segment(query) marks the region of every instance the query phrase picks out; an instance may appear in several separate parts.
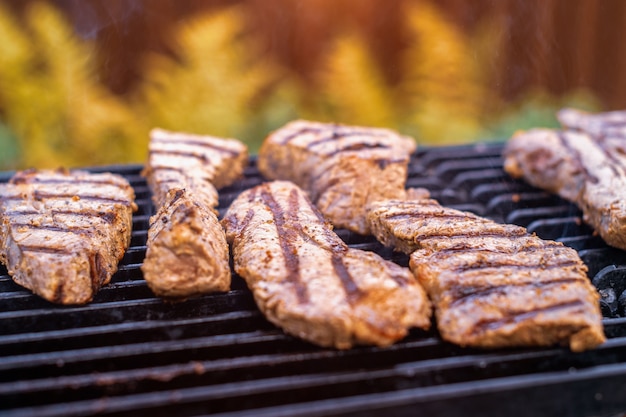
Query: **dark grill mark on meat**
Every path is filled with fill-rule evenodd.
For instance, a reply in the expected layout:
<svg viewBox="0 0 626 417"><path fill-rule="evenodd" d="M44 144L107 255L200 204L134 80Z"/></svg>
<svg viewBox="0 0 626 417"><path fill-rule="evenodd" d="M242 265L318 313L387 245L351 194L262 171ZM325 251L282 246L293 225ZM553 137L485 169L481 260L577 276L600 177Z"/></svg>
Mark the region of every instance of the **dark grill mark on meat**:
<svg viewBox="0 0 626 417"><path fill-rule="evenodd" d="M65 184L69 185L76 184L110 185L120 188L124 187L123 185L113 181L104 180L89 178L83 178L69 177L65 178L55 177L26 177L26 178L17 176L11 179L9 183L17 185L24 184Z"/></svg>
<svg viewBox="0 0 626 417"><path fill-rule="evenodd" d="M624 165L620 159L616 158L613 152L607 147L606 140L606 135L602 134L594 137L596 141L594 141L607 159L612 162L607 166L613 171L613 175L620 176L626 175Z"/></svg>
<svg viewBox="0 0 626 417"><path fill-rule="evenodd" d="M574 148L570 144L566 136L563 132L558 132L558 137L562 145L568 152L572 158L573 162L576 167L584 176L586 180L594 184L599 183L599 179L595 176L590 173L584 165L580 153Z"/></svg>
<svg viewBox="0 0 626 417"><path fill-rule="evenodd" d="M21 245L20 248L23 252L34 252L54 254L72 254L73 251L69 248L63 247L51 247L43 245Z"/></svg>
<svg viewBox="0 0 626 417"><path fill-rule="evenodd" d="M331 258L332 266L344 289L347 295L348 302L352 303L360 298L363 294L356 284L352 278L343 261L339 253L333 252Z"/></svg>
<svg viewBox="0 0 626 417"><path fill-rule="evenodd" d="M177 189L174 194L174 195L170 201L169 204L171 206L174 204L184 195L185 191L184 189Z"/></svg>
<svg viewBox="0 0 626 417"><path fill-rule="evenodd" d="M499 237L511 239L519 238L528 236L527 232L522 228L518 229L520 230L510 231L510 234L505 234L488 230L486 231L481 229L470 231L455 231L448 233L424 233L424 236L416 237L416 241L421 242L424 240L436 238L461 239L469 239L477 237Z"/></svg>
<svg viewBox="0 0 626 417"><path fill-rule="evenodd" d="M487 253L502 254L502 251L485 249L479 246L473 246L465 242L458 243L459 244L449 247L438 249L437 252L431 255L436 257L443 256L449 256L450 253L475 253L482 252ZM526 245L520 248L516 248L510 252L510 256L516 254L514 253L540 251L549 248L561 248L564 246L554 241L538 241L536 246L531 244ZM502 237L502 243L509 242L515 238L520 239L524 237L530 237L530 235L520 235L522 236ZM429 240L429 238L421 239L422 242ZM438 238L434 238L431 240L435 240Z"/></svg>
<svg viewBox="0 0 626 417"><path fill-rule="evenodd" d="M281 138L280 144L286 144L297 137L307 134L325 133L328 134L318 139L307 144L307 148L310 149L315 146L321 144L352 136L385 136L385 134L381 134L377 132L368 131L362 131L351 129L347 129L339 125L329 125L331 126L319 127L308 127L306 126L296 130Z"/></svg>
<svg viewBox="0 0 626 417"><path fill-rule="evenodd" d="M552 312L564 309L570 309L574 307L580 307L580 309L571 313L574 314L584 314L584 305L582 301L578 300L574 300L558 304L554 304L544 308L521 312L508 312L506 317L502 319L490 320L482 320L477 323L473 329L475 333L481 333L487 330L496 330L508 324L519 323L527 320L531 320L539 314Z"/></svg>
<svg viewBox="0 0 626 417"><path fill-rule="evenodd" d="M451 306L455 306L465 302L473 302L479 298L488 296L494 293L505 294L512 292L525 287L534 287L537 291L541 291L551 286L556 286L570 284L580 282L580 279L574 278L557 278L552 280L547 280L539 282L534 281L526 282L512 282L504 285L488 286L482 286L478 287L474 286L456 286L447 292L452 297Z"/></svg>
<svg viewBox="0 0 626 417"><path fill-rule="evenodd" d="M115 212L109 211L106 212L80 208L82 209L70 210L72 209L53 209L49 211L52 216L61 215L68 215L80 217L84 217L93 218L91 217L99 218L109 224L113 223L117 216ZM24 209L22 210L12 210L11 213L17 215L31 216L34 215L41 215L40 211L29 209Z"/></svg>
<svg viewBox="0 0 626 417"><path fill-rule="evenodd" d="M40 230L46 230L56 232L67 232L75 234L86 235L93 235L93 230L77 227L73 227L65 226L61 227L52 225L37 225L30 223L12 223L11 226L15 228L24 228Z"/></svg>
<svg viewBox="0 0 626 417"><path fill-rule="evenodd" d="M544 269L562 268L579 265L578 260L569 260L559 263L553 263L550 262L538 264L540 265L534 264L510 263L510 259L501 259L496 261L488 260L478 260L470 264L457 267L452 270L458 272L463 272L473 270L493 268L497 268L526 269L535 270Z"/></svg>
<svg viewBox="0 0 626 417"><path fill-rule="evenodd" d="M293 245L293 230L285 228L285 213L265 186L261 191L260 195L263 203L271 210L276 227L279 242L284 259L288 279L294 284L297 297L300 303L304 303L308 302L308 293L306 287L301 281L299 269L299 258L297 254L298 248Z"/></svg>
<svg viewBox="0 0 626 417"><path fill-rule="evenodd" d="M334 156L339 154L348 152L364 150L369 149L390 149L389 145L378 143L369 144L365 143L357 143L355 144L350 144L344 147L341 147L330 152L323 154L326 156ZM310 149L312 147L310 143L307 147Z"/></svg>
<svg viewBox="0 0 626 417"><path fill-rule="evenodd" d="M176 150L169 150L153 149L148 152L152 155L156 155L169 156L180 157L191 158L202 161L204 163L210 163L209 159L206 155L192 152Z"/></svg>
<svg viewBox="0 0 626 417"><path fill-rule="evenodd" d="M398 219L407 220L416 219L423 220L425 219L430 220L435 218L439 221L452 220L456 220L460 219L465 220L477 221L477 218L463 213L453 214L448 211L443 210L428 212L422 211L423 207L419 207L417 210L413 209L409 209L405 211L391 211L381 214L379 217L383 219ZM482 222L486 222L486 220L478 220Z"/></svg>
<svg viewBox="0 0 626 417"><path fill-rule="evenodd" d="M246 213L246 214L243 220L240 224L234 225L233 225L235 230L238 230L238 238L241 238L242 235L249 225L250 222L254 216L255 213L253 209L249 209Z"/></svg>
<svg viewBox="0 0 626 417"><path fill-rule="evenodd" d="M286 144L295 138L304 134L311 133L319 133L323 131L321 128L319 128L303 127L303 128L297 130L281 138L281 144Z"/></svg>
<svg viewBox="0 0 626 417"><path fill-rule="evenodd" d="M43 192L39 190L33 190L33 196L36 200L51 199L71 199L86 200L107 203L116 203L121 204L125 206L130 206L131 204L128 200L109 197L105 197L96 195L85 195L70 193L59 193Z"/></svg>
<svg viewBox="0 0 626 417"><path fill-rule="evenodd" d="M90 267L90 275L92 282L92 288L95 293L105 280L107 275L107 272L105 266L104 259L98 252L89 257Z"/></svg>
<svg viewBox="0 0 626 417"><path fill-rule="evenodd" d="M208 149L212 149L222 153L228 154L230 156L236 156L239 154L238 152L225 147L222 147L215 144L200 140L196 140L191 138L181 140L180 138L154 136L151 140L154 142L165 144L186 145L197 146L203 147ZM162 152L172 153L171 151L167 151L163 150Z"/></svg>
<svg viewBox="0 0 626 417"><path fill-rule="evenodd" d="M329 243L329 247L322 246L315 239L311 239L302 229L298 219L294 219L293 224L297 225L298 231L320 247L331 252L331 261L333 268L347 295L348 302L352 303L359 299L363 294L354 281L343 261L343 256L348 249L342 242L337 244L338 241L327 228L323 228L325 241ZM297 213L299 209L298 194L295 189L290 192L289 199L289 204L290 212ZM312 212L315 213L320 221L325 222L318 210L309 202L309 207Z"/></svg>

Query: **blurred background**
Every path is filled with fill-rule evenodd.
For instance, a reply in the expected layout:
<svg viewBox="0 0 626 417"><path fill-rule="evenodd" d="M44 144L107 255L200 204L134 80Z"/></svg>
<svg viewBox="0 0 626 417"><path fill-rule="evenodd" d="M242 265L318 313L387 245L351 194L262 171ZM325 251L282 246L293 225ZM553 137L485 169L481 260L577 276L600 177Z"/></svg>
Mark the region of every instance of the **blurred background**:
<svg viewBox="0 0 626 417"><path fill-rule="evenodd" d="M419 144L439 146L465 143L506 140L513 131L536 126L556 126L555 111L565 105L597 112L626 108L626 0L595 0L230 0L0 0L0 169L87 166L145 161L149 128L155 127L236 138L245 141L254 153L268 132L295 118L389 127L414 137Z"/></svg>

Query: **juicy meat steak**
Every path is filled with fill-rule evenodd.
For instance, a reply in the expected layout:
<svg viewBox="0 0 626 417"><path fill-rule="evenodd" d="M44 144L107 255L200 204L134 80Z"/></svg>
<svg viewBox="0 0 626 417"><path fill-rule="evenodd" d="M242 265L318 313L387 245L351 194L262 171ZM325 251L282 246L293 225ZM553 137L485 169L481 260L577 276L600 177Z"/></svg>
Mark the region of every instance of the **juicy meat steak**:
<svg viewBox="0 0 626 417"><path fill-rule="evenodd" d="M242 193L231 205L222 221L232 250L235 271L245 279L259 307L269 320L288 333L322 346L331 346L342 349L358 344L388 345L404 337L411 327L429 328L430 324L430 304L425 294L408 269L383 259L377 254L350 248L340 239L300 188L288 181L275 181L262 184Z"/></svg>
<svg viewBox="0 0 626 417"><path fill-rule="evenodd" d="M198 295L218 291L226 291L230 288L231 278L228 247L222 227L219 222L215 208L219 202L216 188L228 185L240 177L248 161L247 148L237 140L154 129L151 133L148 163L144 172L152 192L157 213L151 217L148 233L146 257L141 268L145 279L151 289L156 295L173 300L181 300Z"/></svg>
<svg viewBox="0 0 626 417"><path fill-rule="evenodd" d="M573 351L581 351L595 347L604 341L598 294L586 275L587 268L574 250L558 242L543 240L529 233L523 227L499 224L473 214L444 207L433 200L388 201L374 203L369 207L368 218L374 235L385 245L392 246L410 255L410 267L418 280L424 287L435 307L438 329L445 340L464 346L492 347L568 344Z"/></svg>
<svg viewBox="0 0 626 417"><path fill-rule="evenodd" d="M130 243L132 223L132 212L136 210L134 191L128 182L120 176L108 173L96 174L83 171L50 170L28 170L16 173L9 182L0 186L0 260L5 264L14 281L51 302L65 304L79 304L90 302L101 286L109 282Z"/></svg>
<svg viewBox="0 0 626 417"><path fill-rule="evenodd" d="M504 151L504 170L515 178L522 178L530 184L556 194L577 204L583 212L583 219L594 228L607 244L626 250L626 160L626 149L623 138L616 136L595 136L582 132L569 130L565 131L546 129L534 129L524 132L519 132L508 141Z"/></svg>
<svg viewBox="0 0 626 417"><path fill-rule="evenodd" d="M561 110L556 114L559 121L564 128L588 133L595 136L619 136L624 137L626 134L626 111L614 111L599 113L591 113L571 108L566 108Z"/></svg>
<svg viewBox="0 0 626 417"><path fill-rule="evenodd" d="M343 227L361 234L369 234L364 208L367 203L381 199L404 198L408 164L411 154L417 148L414 140L387 129L353 126L297 120L269 134L259 151L258 169L267 179L292 181L306 191L311 199L325 216L337 227Z"/></svg>

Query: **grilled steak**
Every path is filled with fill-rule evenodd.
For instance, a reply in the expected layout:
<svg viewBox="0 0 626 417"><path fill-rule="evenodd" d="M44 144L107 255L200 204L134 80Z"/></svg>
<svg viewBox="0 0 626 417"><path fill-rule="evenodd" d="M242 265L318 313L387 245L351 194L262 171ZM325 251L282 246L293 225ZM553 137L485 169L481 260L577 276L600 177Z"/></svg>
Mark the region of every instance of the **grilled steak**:
<svg viewBox="0 0 626 417"><path fill-rule="evenodd" d="M577 204L583 212L583 219L593 227L608 244L626 250L626 202L623 196L626 185L626 157L622 138L614 136L592 136L583 132L542 129L533 129L526 132L521 132L513 136L506 145L504 152L505 161L504 168L514 178L522 178L531 184L557 194Z"/></svg>
<svg viewBox="0 0 626 417"><path fill-rule="evenodd" d="M292 181L304 189L323 214L337 227L343 227L362 234L369 234L364 208L367 203L381 199L404 198L408 162L416 147L414 140L387 129L360 127L304 121L294 121L270 134L263 143L258 155L258 168L266 178Z"/></svg>
<svg viewBox="0 0 626 417"><path fill-rule="evenodd" d="M263 184L244 192L233 202L222 221L232 250L235 271L245 279L259 307L270 321L288 333L322 346L332 346L343 349L359 344L389 345L405 336L410 327L428 328L430 324L430 305L423 290L408 270L384 259L373 253L350 248L339 238L299 187L288 181L276 181Z"/></svg>
<svg viewBox="0 0 626 417"><path fill-rule="evenodd" d="M619 136L624 137L626 134L626 111L615 111L595 114L569 108L560 110L557 114L557 118L564 128L585 132L595 136Z"/></svg>
<svg viewBox="0 0 626 417"><path fill-rule="evenodd" d="M216 188L228 185L241 176L247 163L247 149L242 143L233 139L224 139L207 136L170 132L155 128L151 133L149 148L149 160L144 173L152 191L157 213L151 217L148 233L146 256L141 268L145 279L152 291L158 296L173 300L183 300L192 296L218 291L227 291L230 287L231 277L228 248L223 229L219 223L215 209L218 203L218 194Z"/></svg>
<svg viewBox="0 0 626 417"><path fill-rule="evenodd" d="M149 155L149 160L144 173L153 193L153 198L156 208L164 205L168 192L173 189L182 188L193 189L194 198L202 198L208 206L215 207L218 203L217 189L229 185L242 176L248 159L247 148L239 140L219 138L210 136L167 131L162 129L154 129L150 132Z"/></svg>
<svg viewBox="0 0 626 417"><path fill-rule="evenodd" d="M15 174L8 183L0 186L0 260L5 264L14 281L51 302L65 304L81 304L90 301L102 285L109 282L130 242L132 223L132 213L136 208L133 189L123 177L112 174L94 174L82 171L46 171L27 170Z"/></svg>
<svg viewBox="0 0 626 417"><path fill-rule="evenodd" d="M568 344L574 352L592 348L604 341L598 295L586 275L587 269L574 250L558 242L546 241L528 233L524 227L499 224L472 214L441 206L435 200L422 200L376 202L369 207L368 217L373 233L381 242L410 254L410 268L426 290L435 307L438 329L445 340L464 346L485 347Z"/></svg>

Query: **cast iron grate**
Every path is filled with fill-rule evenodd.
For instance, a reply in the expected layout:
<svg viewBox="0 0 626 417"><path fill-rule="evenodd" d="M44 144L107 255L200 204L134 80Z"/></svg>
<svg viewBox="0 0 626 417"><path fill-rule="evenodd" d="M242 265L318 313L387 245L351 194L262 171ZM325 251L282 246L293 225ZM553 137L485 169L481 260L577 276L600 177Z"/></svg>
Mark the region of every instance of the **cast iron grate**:
<svg viewBox="0 0 626 417"><path fill-rule="evenodd" d="M578 250L589 269L589 276L601 292L607 343L593 351L577 354L562 348L487 350L465 349L442 342L435 331L414 331L404 340L388 348L360 347L346 351L322 349L282 334L262 317L240 277L234 277L232 290L171 305L156 299L147 287L139 269L145 253L146 230L152 209L150 194L137 166L114 166L101 168L124 175L135 187L139 209L135 216L132 243L110 285L102 289L91 304L78 307L53 306L13 283L4 267L0 265L0 416L55 416L110 415L193 416L212 414L235 416L408 415L432 415L535 416L539 415L586 416L616 415L626 409L626 252L607 247L581 220L581 212L566 201L509 178L502 170L501 145L483 145L420 149L411 162L408 187L426 187L441 203L495 219L522 225L544 238L560 240ZM338 229L340 236L351 246L374 251L403 265L407 258L381 246L371 238ZM263 182L252 159L244 180L221 191L220 214L240 191ZM0 180L6 181L11 173L3 173Z"/></svg>

